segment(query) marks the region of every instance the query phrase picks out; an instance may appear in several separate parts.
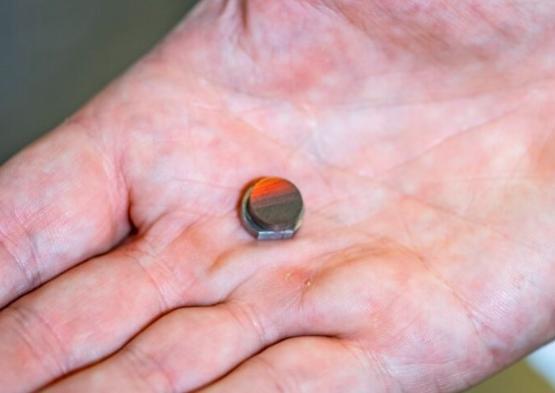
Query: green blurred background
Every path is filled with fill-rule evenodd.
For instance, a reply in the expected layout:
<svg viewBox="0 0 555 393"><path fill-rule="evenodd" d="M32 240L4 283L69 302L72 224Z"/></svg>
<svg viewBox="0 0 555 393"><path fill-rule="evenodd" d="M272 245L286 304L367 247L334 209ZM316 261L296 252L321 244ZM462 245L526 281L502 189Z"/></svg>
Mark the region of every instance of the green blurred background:
<svg viewBox="0 0 555 393"><path fill-rule="evenodd" d="M195 1L171 0L94 0L0 0L0 162L5 161L8 157L46 131L54 127L130 65L151 47L186 14ZM519 364L471 391L473 393L555 393L553 389L524 363Z"/></svg>

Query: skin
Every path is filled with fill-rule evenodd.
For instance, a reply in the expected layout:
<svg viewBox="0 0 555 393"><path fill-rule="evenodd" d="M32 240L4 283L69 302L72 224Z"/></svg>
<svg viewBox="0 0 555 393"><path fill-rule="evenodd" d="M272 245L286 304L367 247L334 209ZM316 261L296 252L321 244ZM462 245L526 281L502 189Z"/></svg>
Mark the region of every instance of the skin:
<svg viewBox="0 0 555 393"><path fill-rule="evenodd" d="M555 6L549 2L503 1L375 1L339 0L228 1L210 0L201 3L157 48L60 127L13 158L0 169L0 385L5 393L44 390L50 392L457 392L475 384L555 337L555 247L555 135L552 118L555 103L554 34ZM257 242L241 228L236 209L243 188L254 178L267 175L286 177L302 190L306 208L304 226L293 241Z"/></svg>

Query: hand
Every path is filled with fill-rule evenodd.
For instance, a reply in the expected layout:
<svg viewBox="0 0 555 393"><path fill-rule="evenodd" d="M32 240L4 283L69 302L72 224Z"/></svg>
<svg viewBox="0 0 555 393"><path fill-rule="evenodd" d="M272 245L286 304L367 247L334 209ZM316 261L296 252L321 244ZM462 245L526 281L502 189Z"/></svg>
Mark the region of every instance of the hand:
<svg viewBox="0 0 555 393"><path fill-rule="evenodd" d="M481 2L348 2L339 0L209 1L203 3L156 50L54 132L16 156L0 170L0 354L0 383L4 392L23 392L45 387L52 392L176 392L198 390L205 392L453 392L472 386L555 336L554 258L555 214L555 138L551 116L555 102L552 59L554 7L548 4ZM256 242L242 229L235 209L244 185L263 175L283 176L300 186L307 210L303 227L294 241Z"/></svg>

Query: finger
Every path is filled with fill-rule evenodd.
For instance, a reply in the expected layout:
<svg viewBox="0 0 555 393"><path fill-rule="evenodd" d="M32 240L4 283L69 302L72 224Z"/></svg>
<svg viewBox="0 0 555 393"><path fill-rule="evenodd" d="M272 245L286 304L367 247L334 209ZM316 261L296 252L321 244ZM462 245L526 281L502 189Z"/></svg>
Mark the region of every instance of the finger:
<svg viewBox="0 0 555 393"><path fill-rule="evenodd" d="M26 149L0 168L0 308L18 296L28 291L77 263L109 249L123 237L128 229L126 189L111 158L82 127L68 123L55 132Z"/></svg>
<svg viewBox="0 0 555 393"><path fill-rule="evenodd" d="M83 264L53 280L44 286L18 300L0 313L0 370L10 370L10 373L0 371L0 384L6 392L21 392L35 389L76 369L110 355L158 316L176 307L218 302L221 297L220 292L236 279L231 277L217 285L205 271L221 252L219 247L228 247L230 239L241 244L226 232L235 231L235 220L215 218L213 223L190 228L184 232L181 220L161 221L160 225L164 230L122 246L116 251Z"/></svg>
<svg viewBox="0 0 555 393"><path fill-rule="evenodd" d="M391 391L393 381L389 379L385 370L377 358L370 355L349 342L334 338L324 337L298 337L281 342L248 360L238 368L222 379L200 390L201 393L234 392L249 391L263 393L281 393L294 392L317 393L380 392Z"/></svg>
<svg viewBox="0 0 555 393"><path fill-rule="evenodd" d="M117 354L108 360L71 376L50 387L47 392L106 392L110 391L125 392L176 392L189 391L204 385L227 372L245 359L264 348L270 338L265 336L246 310L235 304L224 304L213 307L181 309L172 313L158 321Z"/></svg>
<svg viewBox="0 0 555 393"><path fill-rule="evenodd" d="M0 369L10 369L10 373L0 373L0 385L7 387L9 392L30 390L55 380L71 371L88 365L115 352L147 325L160 315L178 307L218 304L247 281L266 289L265 296L260 296L257 309L274 310L271 316L287 314L283 308L290 307L290 297L297 299L299 291L305 288L305 277L286 276L286 282L277 287L270 273L265 281L249 280L253 275L272 266L280 268L328 250L312 247L309 227L305 232L306 237L295 242L260 245L241 229L234 211L223 217L206 218L184 230L184 217L167 216L156 224L143 238L124 246L108 255L92 260L61 276L15 303L0 314ZM342 240L334 239L329 235L331 240L325 243L332 249Z"/></svg>
<svg viewBox="0 0 555 393"><path fill-rule="evenodd" d="M296 271L280 260L278 255L272 255L273 250L279 254L284 253L280 258L289 259L293 249L299 250L293 254L304 260L311 260L309 252L314 252L314 247L308 247L305 241L298 238L298 242L283 244L277 247L255 245L237 252L237 257L216 258L217 262L212 264L210 270L224 272L220 277L217 273L202 280L221 290L232 281L241 282L241 286L233 291L225 290L217 296L228 299L225 304L207 308L188 308L170 313L137 336L127 347L110 359L75 374L53 387L53 391L74 391L77 386L89 386L91 391L186 391L197 388L223 375L254 354L283 338L301 334L329 334L333 327L315 314L327 314L313 305L302 301L307 299L307 275ZM255 279L245 281L245 277L253 277L252 269L266 267ZM268 259L277 266L279 273L268 268ZM317 319L325 323L313 323ZM237 284L233 283L230 288L236 288ZM320 258L313 258L316 264Z"/></svg>

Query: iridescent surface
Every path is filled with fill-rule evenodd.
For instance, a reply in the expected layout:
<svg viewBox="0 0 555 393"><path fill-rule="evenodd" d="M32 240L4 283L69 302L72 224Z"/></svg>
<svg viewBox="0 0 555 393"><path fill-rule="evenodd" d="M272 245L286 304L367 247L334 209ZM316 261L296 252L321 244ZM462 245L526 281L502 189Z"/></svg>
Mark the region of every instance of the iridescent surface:
<svg viewBox="0 0 555 393"><path fill-rule="evenodd" d="M264 178L256 183L252 188L248 206L249 212L253 220L259 225L265 228L273 230L282 230L294 228L303 210L303 202L301 194L295 185L286 180L278 178Z"/></svg>

